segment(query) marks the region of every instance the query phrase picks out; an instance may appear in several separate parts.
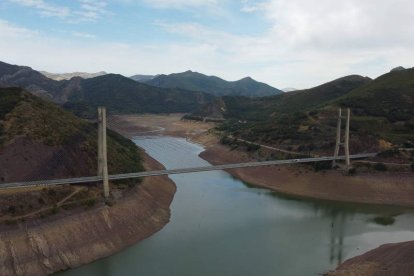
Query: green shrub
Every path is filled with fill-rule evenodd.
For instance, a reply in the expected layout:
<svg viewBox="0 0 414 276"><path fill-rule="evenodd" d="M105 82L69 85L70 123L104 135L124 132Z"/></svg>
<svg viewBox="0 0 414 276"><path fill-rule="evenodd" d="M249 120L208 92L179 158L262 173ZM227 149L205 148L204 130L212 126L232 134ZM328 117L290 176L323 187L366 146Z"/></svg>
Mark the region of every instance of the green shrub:
<svg viewBox="0 0 414 276"><path fill-rule="evenodd" d="M357 172L356 168L352 168L348 170L348 175L352 175L351 176L356 174Z"/></svg>
<svg viewBox="0 0 414 276"><path fill-rule="evenodd" d="M314 170L317 171L328 170L332 168L332 162L330 161L323 161L321 162L314 162L312 165Z"/></svg>
<svg viewBox="0 0 414 276"><path fill-rule="evenodd" d="M87 199L85 202L85 204L87 207L91 207L95 205L96 201L96 199L94 198L89 198L91 199Z"/></svg>
<svg viewBox="0 0 414 276"><path fill-rule="evenodd" d="M382 171L387 171L387 166L383 163L377 163L373 166L375 170Z"/></svg>

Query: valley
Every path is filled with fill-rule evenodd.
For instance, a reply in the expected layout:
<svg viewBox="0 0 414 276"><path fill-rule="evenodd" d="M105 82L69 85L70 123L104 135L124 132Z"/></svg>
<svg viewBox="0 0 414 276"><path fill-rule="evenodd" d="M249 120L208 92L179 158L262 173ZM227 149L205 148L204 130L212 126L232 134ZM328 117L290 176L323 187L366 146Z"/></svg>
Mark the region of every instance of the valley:
<svg viewBox="0 0 414 276"><path fill-rule="evenodd" d="M308 204L334 205L335 212L356 213L375 217L361 227L369 234L372 222L385 227L404 220L400 215L410 216L414 195L412 106L413 100L412 68L393 71L375 79L353 75L341 78L310 89L277 94L267 97L235 96L222 87L221 94L187 89L189 84L148 85L113 73L84 79L76 76L68 80L55 81L30 68L1 63L0 94L0 183L95 175L98 168L98 126L95 113L98 106L107 106L108 112L108 166L110 175L163 168L158 161L173 167L182 161L170 156L177 149L197 148L197 162L215 165L246 162L290 159L333 155L338 108L351 108L350 153L376 152L378 156L365 160L355 160L347 171L342 164L332 169L332 162L318 162L311 165L298 164L278 166L232 169L219 174L217 185L230 175L236 185L244 184L243 189L262 189L278 199L272 204L281 204L280 199ZM109 198L103 196L101 183L17 190L0 192L0 233L8 242L3 253L6 265L2 271L4 275L24 275L29 268L36 275L50 274L57 271L76 267L111 255L133 245L142 248L137 242L146 239L167 226L161 235L168 235L168 224L177 183L184 179L195 185L194 194L201 188L193 178L177 176L111 181L109 185L111 192ZM384 265L391 268L388 258L382 259L382 248L343 263L333 275L350 271L368 271L364 264L366 258L377 263L373 271ZM315 262L315 266L303 266L300 271L326 272L344 261L341 250L335 258L336 262ZM149 81L167 77L194 78L196 84L203 86L207 76L189 71L181 74L156 76ZM401 243L412 237L393 239L390 233L384 241L371 243L363 249L370 251L385 241ZM71 245L67 242L74 230L80 233L95 231L100 229L90 242L87 234L80 234ZM393 247L404 259L411 249L410 242ZM353 243L353 252L347 251L347 258L356 257L358 244ZM85 256L84 244L94 249L92 254ZM241 81L249 92L252 80ZM175 227L185 227L173 218ZM394 268L398 270L410 264L403 259L404 266ZM151 159L150 153L155 154L160 160ZM376 206L387 211L372 211ZM134 231L124 232L125 228L133 227ZM57 230L61 235L46 234ZM396 230L406 228L397 223ZM185 200L198 198L195 194ZM164 149L172 152L164 156Z"/></svg>

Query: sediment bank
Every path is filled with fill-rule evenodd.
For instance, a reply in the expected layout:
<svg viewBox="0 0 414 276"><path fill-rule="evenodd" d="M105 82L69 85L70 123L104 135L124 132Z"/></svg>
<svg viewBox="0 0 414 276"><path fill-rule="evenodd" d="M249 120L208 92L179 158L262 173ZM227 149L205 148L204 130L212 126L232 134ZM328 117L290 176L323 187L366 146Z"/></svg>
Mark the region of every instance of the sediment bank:
<svg viewBox="0 0 414 276"><path fill-rule="evenodd" d="M367 276L371 275L382 276L404 276L413 275L414 271L414 241L410 241L408 242L390 244L386 244L360 255L350 259L341 264L336 270L327 274L327 276L341 276L356 275L354 276L362 275Z"/></svg>
<svg viewBox="0 0 414 276"><path fill-rule="evenodd" d="M0 275L4 276L15 275L47 275L57 271L74 268L111 255L148 237L161 229L170 221L170 207L177 186L166 176L147 178L139 185L133 188L128 195L121 199L112 206L102 205L61 218L20 223L0 232ZM163 168L158 162L146 155L145 160L145 165L148 170L154 170Z"/></svg>
<svg viewBox="0 0 414 276"><path fill-rule="evenodd" d="M321 199L350 202L389 205L409 207L414 207L414 173L389 173L385 172L365 173L359 173L353 176L349 176L338 170L331 170L320 172L316 172L302 165L296 166L278 166L235 169L229 170L228 173L254 186L265 188L284 194L317 199ZM206 150L199 156L215 165L250 161L248 155L244 153L219 144L213 144L206 147Z"/></svg>

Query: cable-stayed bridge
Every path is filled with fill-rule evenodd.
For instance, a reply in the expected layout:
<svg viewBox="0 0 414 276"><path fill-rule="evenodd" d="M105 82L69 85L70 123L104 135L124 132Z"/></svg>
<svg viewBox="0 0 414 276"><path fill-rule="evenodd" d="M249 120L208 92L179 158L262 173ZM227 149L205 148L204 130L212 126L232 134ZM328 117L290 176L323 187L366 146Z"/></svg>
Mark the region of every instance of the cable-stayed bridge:
<svg viewBox="0 0 414 276"><path fill-rule="evenodd" d="M251 162L228 164L207 166L175 169L168 170L148 171L133 173L110 175L108 175L108 180L113 180L130 179L155 176L201 172L209 171L224 170L240 168L247 168L264 166L281 165L301 163L308 163L328 161L339 160L345 160L347 156L339 156L335 157L331 156L325 157L318 157L295 159L277 160L267 161ZM94 176L90 177L85 177L38 181L22 182L8 183L0 184L0 189L20 188L25 187L48 186L71 184L91 183L101 181L103 180L103 176ZM369 153L365 154L358 154L349 156L350 159L359 159L373 157L377 154L375 153Z"/></svg>

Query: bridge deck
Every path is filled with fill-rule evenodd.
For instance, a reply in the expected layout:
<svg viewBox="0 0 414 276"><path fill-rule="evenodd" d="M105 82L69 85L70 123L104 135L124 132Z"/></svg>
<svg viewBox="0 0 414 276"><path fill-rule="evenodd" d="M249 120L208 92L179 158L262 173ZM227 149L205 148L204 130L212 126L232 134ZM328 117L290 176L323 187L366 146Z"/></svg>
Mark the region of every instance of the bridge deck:
<svg viewBox="0 0 414 276"><path fill-rule="evenodd" d="M301 163L307 163L327 161L337 160L341 160L345 159L345 156L339 156L336 158L330 156L326 157L318 157L295 159L265 161L242 163L229 164L210 166L188 168L184 168L168 170L149 171L114 175L109 175L109 180L114 180L138 178L144 177L166 175L198 172L242 168L277 165ZM6 183L0 184L0 189L20 188L34 186L49 186L69 184L89 183L92 182L102 181L102 177L98 176L92 176L90 177L84 177L65 179L48 180L24 182ZM369 153L365 154L350 155L350 159L356 159L374 157L377 153Z"/></svg>

